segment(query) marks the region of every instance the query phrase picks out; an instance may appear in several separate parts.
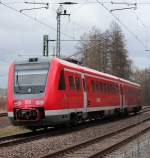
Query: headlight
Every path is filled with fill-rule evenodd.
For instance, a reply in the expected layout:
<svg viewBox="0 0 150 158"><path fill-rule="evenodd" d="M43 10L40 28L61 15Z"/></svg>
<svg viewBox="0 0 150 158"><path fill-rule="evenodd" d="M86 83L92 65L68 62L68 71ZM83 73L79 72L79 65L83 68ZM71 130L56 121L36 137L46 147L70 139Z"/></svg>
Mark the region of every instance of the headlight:
<svg viewBox="0 0 150 158"><path fill-rule="evenodd" d="M22 104L22 102L20 101L14 101L14 105L17 106L21 106Z"/></svg>
<svg viewBox="0 0 150 158"><path fill-rule="evenodd" d="M36 105L43 105L44 104L44 100L39 100L35 101Z"/></svg>

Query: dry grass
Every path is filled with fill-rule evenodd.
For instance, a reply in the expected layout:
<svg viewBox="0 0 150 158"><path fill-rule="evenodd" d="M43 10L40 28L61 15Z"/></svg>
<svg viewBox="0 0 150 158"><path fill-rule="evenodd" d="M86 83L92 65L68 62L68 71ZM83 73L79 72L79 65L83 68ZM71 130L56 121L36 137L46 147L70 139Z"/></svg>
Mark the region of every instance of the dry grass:
<svg viewBox="0 0 150 158"><path fill-rule="evenodd" d="M9 126L5 128L2 129L4 130L0 130L0 137L8 136L17 134L22 133L28 132L30 131L22 127Z"/></svg>
<svg viewBox="0 0 150 158"><path fill-rule="evenodd" d="M6 97L2 96L0 96L0 112L5 111L6 111Z"/></svg>

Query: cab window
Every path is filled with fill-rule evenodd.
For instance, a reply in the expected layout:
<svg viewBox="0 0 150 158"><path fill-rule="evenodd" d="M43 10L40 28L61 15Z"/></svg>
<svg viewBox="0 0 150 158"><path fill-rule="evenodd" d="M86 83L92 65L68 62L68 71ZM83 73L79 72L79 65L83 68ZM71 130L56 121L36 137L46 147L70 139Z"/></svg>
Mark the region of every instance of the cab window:
<svg viewBox="0 0 150 158"><path fill-rule="evenodd" d="M60 74L59 85L58 86L58 90L65 90L66 88L65 80L64 75L64 71L62 70Z"/></svg>

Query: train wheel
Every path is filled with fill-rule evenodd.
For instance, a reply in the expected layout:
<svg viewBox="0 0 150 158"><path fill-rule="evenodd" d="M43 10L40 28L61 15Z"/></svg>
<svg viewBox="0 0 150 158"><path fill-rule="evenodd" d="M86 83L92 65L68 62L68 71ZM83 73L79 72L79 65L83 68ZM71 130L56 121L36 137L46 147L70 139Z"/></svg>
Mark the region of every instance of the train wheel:
<svg viewBox="0 0 150 158"><path fill-rule="evenodd" d="M35 127L28 127L26 128L32 131L32 132L36 132L37 128Z"/></svg>
<svg viewBox="0 0 150 158"><path fill-rule="evenodd" d="M47 126L43 128L45 129L43 130L48 131L48 127Z"/></svg>
<svg viewBox="0 0 150 158"><path fill-rule="evenodd" d="M70 120L70 125L73 126L77 126L78 124L78 118L77 114L73 113L72 115L71 113Z"/></svg>
<svg viewBox="0 0 150 158"><path fill-rule="evenodd" d="M120 109L115 109L114 113L115 117L120 117L121 113L120 114Z"/></svg>
<svg viewBox="0 0 150 158"><path fill-rule="evenodd" d="M124 115L127 116L129 115L128 109L125 108L124 111Z"/></svg>
<svg viewBox="0 0 150 158"><path fill-rule="evenodd" d="M136 107L134 107L133 111L135 115L137 114L138 110L138 108Z"/></svg>

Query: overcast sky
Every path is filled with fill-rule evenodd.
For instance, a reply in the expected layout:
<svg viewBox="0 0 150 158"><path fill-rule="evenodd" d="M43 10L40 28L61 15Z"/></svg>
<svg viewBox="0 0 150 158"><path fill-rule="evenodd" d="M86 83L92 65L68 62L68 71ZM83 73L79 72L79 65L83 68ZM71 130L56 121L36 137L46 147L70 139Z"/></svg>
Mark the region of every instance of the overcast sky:
<svg viewBox="0 0 150 158"><path fill-rule="evenodd" d="M43 35L48 34L50 39L56 39L56 11L59 6L58 2L63 2L68 0L61 1L59 0L30 0L27 2L50 2L49 9L44 9L27 11L21 12L25 14L18 13L17 10L38 7L44 6L42 5L38 5L24 4L25 0L2 0L0 1L12 8L9 8L1 4L0 5L0 72L0 87L7 87L7 78L8 68L10 64L16 59L26 57L30 55L33 56L41 56L43 47ZM112 12L121 22L120 26L125 36L126 43L130 58L133 60L134 64L141 69L150 66L150 52L146 51L150 49L150 39L149 35L150 21L149 14L150 16L150 4L149 0L113 0L114 2L122 2L137 3L137 10L132 9L128 10L116 11ZM62 33L61 35L62 39L80 39L80 37L83 33L88 32L94 27L95 27L103 31L109 28L112 21L116 20L105 8L109 10L123 8L134 7L134 5L119 4L115 4L107 3L105 2L111 2L112 0L99 0L100 2L104 2L104 7L97 3L96 4L97 0L70 0L68 1L80 3L75 5L69 6L63 5L64 9L67 9L67 12L71 14L70 19L66 16L61 18L61 29ZM61 42L61 55L70 55L76 52L76 46L79 44L76 42ZM55 43L50 43L49 53L52 54ZM16 9L16 11L12 9Z"/></svg>

